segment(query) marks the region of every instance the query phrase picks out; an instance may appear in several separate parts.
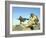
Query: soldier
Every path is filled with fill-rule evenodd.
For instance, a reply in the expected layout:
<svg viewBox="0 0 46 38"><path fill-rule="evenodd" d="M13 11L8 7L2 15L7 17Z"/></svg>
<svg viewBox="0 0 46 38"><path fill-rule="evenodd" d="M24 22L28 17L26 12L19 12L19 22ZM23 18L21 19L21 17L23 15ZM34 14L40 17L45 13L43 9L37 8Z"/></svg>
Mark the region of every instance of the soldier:
<svg viewBox="0 0 46 38"><path fill-rule="evenodd" d="M38 20L39 21L37 16L36 16L32 13L30 16L30 18L28 22L28 26L31 30L35 29L33 27L34 24L34 26L38 24Z"/></svg>

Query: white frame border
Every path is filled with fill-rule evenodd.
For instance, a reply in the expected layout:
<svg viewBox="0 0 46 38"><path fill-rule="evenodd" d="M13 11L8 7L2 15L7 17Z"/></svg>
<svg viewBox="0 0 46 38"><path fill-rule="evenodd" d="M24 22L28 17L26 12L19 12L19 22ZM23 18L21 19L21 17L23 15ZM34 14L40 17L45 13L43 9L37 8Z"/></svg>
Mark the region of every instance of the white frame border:
<svg viewBox="0 0 46 38"><path fill-rule="evenodd" d="M10 34L19 34L30 33L42 33L43 31L43 11L42 13L43 7L39 5L22 5L10 4ZM12 7L33 7L40 8L40 30L36 30L30 31L12 31Z"/></svg>

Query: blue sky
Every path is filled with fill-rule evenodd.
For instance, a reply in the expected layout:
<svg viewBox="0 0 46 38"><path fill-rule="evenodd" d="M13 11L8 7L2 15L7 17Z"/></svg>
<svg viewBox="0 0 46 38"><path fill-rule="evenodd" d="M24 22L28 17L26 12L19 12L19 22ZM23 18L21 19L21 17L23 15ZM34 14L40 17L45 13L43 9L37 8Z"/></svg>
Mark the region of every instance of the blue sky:
<svg viewBox="0 0 46 38"><path fill-rule="evenodd" d="M35 8L23 7L13 7L12 10L12 21L14 26L15 22L18 22L16 21L19 17L20 16L21 16L25 18L29 18L30 14L33 13L37 16L41 15L40 14L40 8Z"/></svg>

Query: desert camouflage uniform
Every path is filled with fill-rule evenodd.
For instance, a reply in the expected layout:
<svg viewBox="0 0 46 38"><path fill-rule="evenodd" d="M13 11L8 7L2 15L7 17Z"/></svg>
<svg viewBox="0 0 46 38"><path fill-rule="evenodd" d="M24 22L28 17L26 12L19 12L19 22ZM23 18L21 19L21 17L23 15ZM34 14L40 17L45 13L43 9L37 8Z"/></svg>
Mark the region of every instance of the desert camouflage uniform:
<svg viewBox="0 0 46 38"><path fill-rule="evenodd" d="M32 28L33 27L37 25L38 21L39 21L37 16L33 16L32 18L31 16L28 22L28 27Z"/></svg>

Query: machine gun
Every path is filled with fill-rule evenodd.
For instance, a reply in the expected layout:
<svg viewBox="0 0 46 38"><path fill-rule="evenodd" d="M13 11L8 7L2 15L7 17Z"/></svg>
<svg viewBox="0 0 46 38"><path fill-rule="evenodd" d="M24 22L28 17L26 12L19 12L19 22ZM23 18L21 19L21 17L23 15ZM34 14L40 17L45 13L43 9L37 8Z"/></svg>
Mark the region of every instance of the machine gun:
<svg viewBox="0 0 46 38"><path fill-rule="evenodd" d="M23 22L30 19L27 18L23 18L21 15L18 20L20 20L20 22Z"/></svg>

